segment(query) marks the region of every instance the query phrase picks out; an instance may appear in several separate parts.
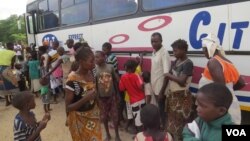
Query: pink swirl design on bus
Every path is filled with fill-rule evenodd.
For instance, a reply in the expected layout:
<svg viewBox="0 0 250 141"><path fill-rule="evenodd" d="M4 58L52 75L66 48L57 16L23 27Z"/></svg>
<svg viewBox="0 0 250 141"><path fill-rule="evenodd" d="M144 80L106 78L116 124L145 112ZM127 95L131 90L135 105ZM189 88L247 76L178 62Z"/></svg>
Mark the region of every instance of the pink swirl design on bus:
<svg viewBox="0 0 250 141"><path fill-rule="evenodd" d="M129 35L125 34L119 34L112 36L109 40L109 42L112 44L120 44L125 42L129 40ZM115 37L116 39L118 37L123 37L123 40L119 41L114 41Z"/></svg>
<svg viewBox="0 0 250 141"><path fill-rule="evenodd" d="M156 30L162 28L166 26L170 23L172 22L172 18L169 16L157 16L150 18L142 22L138 25L138 29L142 31L151 31ZM150 27L152 28L145 27L145 24L151 21L155 20L159 20L161 19L165 21L162 23L162 24L155 27Z"/></svg>

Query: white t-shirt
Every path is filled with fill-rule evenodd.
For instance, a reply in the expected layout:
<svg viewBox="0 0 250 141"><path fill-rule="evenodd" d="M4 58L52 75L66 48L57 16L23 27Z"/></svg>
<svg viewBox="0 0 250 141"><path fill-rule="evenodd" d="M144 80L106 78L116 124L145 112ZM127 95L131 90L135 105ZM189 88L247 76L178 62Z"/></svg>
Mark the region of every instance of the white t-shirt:
<svg viewBox="0 0 250 141"><path fill-rule="evenodd" d="M18 49L18 51L16 51L16 54L18 56L22 55L22 54L20 50L22 50L22 46L21 45L16 45L16 46L14 46L14 50L17 50ZM19 49L20 49L20 50Z"/></svg>
<svg viewBox="0 0 250 141"><path fill-rule="evenodd" d="M171 64L171 60L170 56L168 52L163 45L157 52L153 52L151 60L151 83L153 91L155 95L159 95L161 89L164 81L164 74L169 72Z"/></svg>

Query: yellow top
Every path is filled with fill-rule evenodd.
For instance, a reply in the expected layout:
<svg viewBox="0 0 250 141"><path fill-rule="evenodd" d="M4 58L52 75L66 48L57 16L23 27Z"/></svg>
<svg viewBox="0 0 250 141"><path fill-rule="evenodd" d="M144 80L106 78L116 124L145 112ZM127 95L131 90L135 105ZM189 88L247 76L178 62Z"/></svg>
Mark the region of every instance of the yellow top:
<svg viewBox="0 0 250 141"><path fill-rule="evenodd" d="M11 64L12 59L15 55L16 53L13 51L5 49L1 50L0 51L0 65L3 66L10 66Z"/></svg>

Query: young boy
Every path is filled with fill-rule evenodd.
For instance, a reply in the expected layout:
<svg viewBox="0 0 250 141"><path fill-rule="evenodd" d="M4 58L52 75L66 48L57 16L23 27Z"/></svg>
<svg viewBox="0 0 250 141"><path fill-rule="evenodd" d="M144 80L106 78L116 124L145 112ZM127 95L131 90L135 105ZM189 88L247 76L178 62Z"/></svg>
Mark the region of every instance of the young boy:
<svg viewBox="0 0 250 141"><path fill-rule="evenodd" d="M14 141L19 141L23 140L28 141L36 141L41 140L40 134L42 130L46 127L47 123L50 119L50 114L48 113L46 113L41 121L37 122L35 115L31 110L35 108L36 105L35 102L34 96L27 91L16 94L12 101L12 105L17 109L19 110L18 114L15 116L14 123Z"/></svg>
<svg viewBox="0 0 250 141"><path fill-rule="evenodd" d="M105 129L107 136L106 140L110 140L111 138L108 127L108 121L109 115L111 115L113 122L115 130L116 137L115 138L116 141L120 141L121 140L119 136L118 127L118 111L117 100L118 102L117 93L118 93L117 88L115 84L117 84L119 80L118 81L119 77L116 74L114 69L112 65L108 64L105 63L105 56L104 52L100 51L96 51L95 55L96 67L96 77L97 91L99 98L100 109L101 115L101 120L103 121Z"/></svg>
<svg viewBox="0 0 250 141"><path fill-rule="evenodd" d="M215 83L210 83L200 88L199 92L198 93L196 102L197 104L197 110L198 118L196 118L193 122L186 125L184 129L182 134L183 136L183 141L199 141L203 140L210 141L221 141L222 139L222 125L226 125L233 124L231 117L228 112L228 110L232 102L232 94L228 88L223 84Z"/></svg>
<svg viewBox="0 0 250 141"><path fill-rule="evenodd" d="M139 75L135 73L136 68L137 66L137 62L134 60L128 60L126 63L126 73L123 75L122 76L119 83L119 87L121 91L125 91L125 89L128 93L130 102L132 108L132 112L135 119L135 124L137 128L137 131L141 131L142 127L142 124L140 120L140 111L143 106L145 106L145 95L143 89L143 83Z"/></svg>

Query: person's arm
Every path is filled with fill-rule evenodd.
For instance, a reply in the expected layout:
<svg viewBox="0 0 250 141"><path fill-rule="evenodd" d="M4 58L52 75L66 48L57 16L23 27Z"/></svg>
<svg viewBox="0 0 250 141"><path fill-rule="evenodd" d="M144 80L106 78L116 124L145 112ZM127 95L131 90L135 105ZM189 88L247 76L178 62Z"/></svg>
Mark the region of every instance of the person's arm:
<svg viewBox="0 0 250 141"><path fill-rule="evenodd" d="M179 84L180 86L185 87L186 85L187 80L189 76L192 76L193 70L193 64L190 60L190 62L188 62L183 65L183 69L180 75L181 76L176 76L169 73L165 74L165 77L168 78L168 79L173 81Z"/></svg>
<svg viewBox="0 0 250 141"><path fill-rule="evenodd" d="M151 100L151 95L146 95L146 104L150 104Z"/></svg>
<svg viewBox="0 0 250 141"><path fill-rule="evenodd" d="M56 65L52 68L50 72L49 72L43 77L46 77L50 75L63 63L62 59L59 59Z"/></svg>
<svg viewBox="0 0 250 141"><path fill-rule="evenodd" d="M126 89L124 83L123 85L124 78L123 80L123 76L122 76L119 82L119 90L121 91L125 91Z"/></svg>
<svg viewBox="0 0 250 141"><path fill-rule="evenodd" d="M82 105L86 103L87 101L94 100L96 96L96 93L94 89L89 91L87 91L87 94L79 100L76 102L72 103L72 102L74 98L74 89L70 86L66 85L65 94L66 92L65 101L66 111L67 113L71 111L75 111L79 109Z"/></svg>
<svg viewBox="0 0 250 141"><path fill-rule="evenodd" d="M44 56L41 56L40 61L40 65L41 67L45 65L46 64L43 64L44 59L45 60Z"/></svg>
<svg viewBox="0 0 250 141"><path fill-rule="evenodd" d="M50 55L48 59L46 71L48 72L51 64L52 59Z"/></svg>
<svg viewBox="0 0 250 141"><path fill-rule="evenodd" d="M15 59L16 61L16 56L13 56L11 62L11 69L14 69Z"/></svg>
<svg viewBox="0 0 250 141"><path fill-rule="evenodd" d="M202 141L200 139L196 138L192 132L188 129L187 124L184 128L182 133L183 141Z"/></svg>
<svg viewBox="0 0 250 141"><path fill-rule="evenodd" d="M216 59L213 59L209 61L207 65L208 65L208 68L212 78L214 82L216 82L220 83L225 84L225 80L222 66L221 65Z"/></svg>
<svg viewBox="0 0 250 141"><path fill-rule="evenodd" d="M27 139L27 141L33 141L39 136L41 131L47 126L47 122L49 121L42 121L44 120L40 121L38 127L34 133L30 135Z"/></svg>
<svg viewBox="0 0 250 141"><path fill-rule="evenodd" d="M239 78L236 84L234 84L233 89L236 90L240 90L241 89L246 85L244 80L241 75L240 77L239 75Z"/></svg>
<svg viewBox="0 0 250 141"><path fill-rule="evenodd" d="M169 72L171 68L171 60L169 55L167 51L166 54L165 52L161 59L162 60L162 64L164 72L164 74ZM169 80L165 77L164 76L163 84L160 91L159 96L159 98L163 98L164 94L165 91Z"/></svg>

